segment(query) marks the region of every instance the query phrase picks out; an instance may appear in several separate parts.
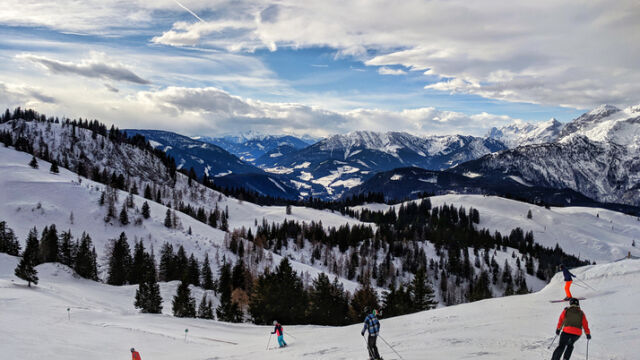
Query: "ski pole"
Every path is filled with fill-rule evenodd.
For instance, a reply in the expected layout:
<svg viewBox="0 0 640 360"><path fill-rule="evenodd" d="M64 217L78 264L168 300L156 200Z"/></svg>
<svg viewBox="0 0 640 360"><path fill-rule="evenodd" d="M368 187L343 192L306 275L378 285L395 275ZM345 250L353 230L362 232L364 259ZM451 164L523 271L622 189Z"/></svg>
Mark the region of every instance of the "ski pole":
<svg viewBox="0 0 640 360"><path fill-rule="evenodd" d="M588 360L589 348L589 343L590 339L587 339L587 343L586 356L586 360Z"/></svg>
<svg viewBox="0 0 640 360"><path fill-rule="evenodd" d="M558 336L559 332L558 334L556 334L552 341L547 348L548 349L550 349ZM561 328L561 332L562 330L564 326Z"/></svg>
<svg viewBox="0 0 640 360"><path fill-rule="evenodd" d="M380 337L386 345L390 347L393 352L402 360L404 360L403 358L386 340L379 335Z"/></svg>
<svg viewBox="0 0 640 360"><path fill-rule="evenodd" d="M584 281L580 279L576 278L579 282L583 284L592 290L597 291L598 291L598 290L594 288Z"/></svg>
<svg viewBox="0 0 640 360"><path fill-rule="evenodd" d="M273 334L270 334L269 340L266 348L268 350L270 344L270 340Z"/></svg>
<svg viewBox="0 0 640 360"><path fill-rule="evenodd" d="M290 336L294 338L295 339L297 339L297 337L296 337L292 334L290 333L292 332L287 332L288 336Z"/></svg>
<svg viewBox="0 0 640 360"><path fill-rule="evenodd" d="M370 347L367 340L364 336L363 334L362 336L363 340L364 340L367 347L367 348L370 358L373 358L374 357Z"/></svg>

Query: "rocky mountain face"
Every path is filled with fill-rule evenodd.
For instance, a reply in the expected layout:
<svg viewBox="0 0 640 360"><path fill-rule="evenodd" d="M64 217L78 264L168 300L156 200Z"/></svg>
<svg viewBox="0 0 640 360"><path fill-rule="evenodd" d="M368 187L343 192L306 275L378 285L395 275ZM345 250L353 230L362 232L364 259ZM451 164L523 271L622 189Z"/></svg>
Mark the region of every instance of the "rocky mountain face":
<svg viewBox="0 0 640 360"><path fill-rule="evenodd" d="M472 172L483 176L496 178L514 176L531 185L560 189L568 188L601 202L619 203L640 206L640 106L634 106L621 110L609 105L604 105L580 116L564 127L556 141L551 143L523 146L503 152L487 155L479 159L457 166L449 171L461 174Z"/></svg>
<svg viewBox="0 0 640 360"><path fill-rule="evenodd" d="M338 198L346 191L359 185L378 172L410 166L436 170L445 169L489 153L506 149L504 145L497 140L458 135L446 136L419 137L400 132L378 133L380 132L357 131L344 135L335 135L303 149L285 154L263 156L257 164L266 171L286 176L300 191L303 196L311 196L325 198Z"/></svg>

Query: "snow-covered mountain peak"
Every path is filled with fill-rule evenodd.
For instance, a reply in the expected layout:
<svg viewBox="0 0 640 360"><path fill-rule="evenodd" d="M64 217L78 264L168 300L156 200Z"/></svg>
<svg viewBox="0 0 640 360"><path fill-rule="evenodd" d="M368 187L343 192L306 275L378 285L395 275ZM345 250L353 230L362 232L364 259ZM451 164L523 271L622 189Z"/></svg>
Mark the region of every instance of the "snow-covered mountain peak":
<svg viewBox="0 0 640 360"><path fill-rule="evenodd" d="M557 138L564 125L554 118L552 118L544 122L536 123L528 123L520 121L498 128L494 127L487 133L487 137L501 141L510 148L514 148L519 146L543 143L552 142Z"/></svg>
<svg viewBox="0 0 640 360"><path fill-rule="evenodd" d="M593 116L608 116L613 113L620 111L620 109L613 105L605 104L603 104L599 106L588 112L587 114Z"/></svg>

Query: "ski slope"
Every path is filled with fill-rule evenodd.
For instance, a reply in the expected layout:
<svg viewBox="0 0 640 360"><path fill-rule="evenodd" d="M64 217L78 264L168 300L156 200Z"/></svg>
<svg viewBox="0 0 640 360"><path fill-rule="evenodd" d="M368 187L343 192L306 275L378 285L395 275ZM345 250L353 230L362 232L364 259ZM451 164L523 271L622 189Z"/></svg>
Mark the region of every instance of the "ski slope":
<svg viewBox="0 0 640 360"><path fill-rule="evenodd" d="M526 231L532 231L536 242L544 246L553 247L557 244L567 253L599 263L617 260L626 256L629 251L634 255L640 255L640 222L638 218L617 212L599 208L579 207L551 207L550 209L526 203L494 196L472 195L444 195L430 197L432 206L453 205L457 207L463 206L468 210L471 206L480 212L480 222L477 227L499 232L507 236L513 228L519 227ZM356 210L366 208L375 211L387 211L391 206L383 204L369 204L352 208ZM530 209L533 217L528 219L527 214ZM632 246L632 241L636 239L637 247ZM400 206L394 205L396 209Z"/></svg>
<svg viewBox="0 0 640 360"><path fill-rule="evenodd" d="M68 269L61 265L45 264L38 266L40 285L30 288L12 274L19 259L0 253L0 334L3 359L98 360L128 359L130 346L139 349L144 360L181 359L366 359L366 348L360 334L361 324L343 327L291 326L284 324L286 341L291 345L284 349L266 350L271 327L242 324L230 324L209 320L174 318L168 315L138 314L133 307L134 286L115 287L73 277ZM484 359L501 360L550 358L552 352L546 348L553 338L557 319L566 304L551 304L548 300L563 297L562 278L557 274L548 286L537 293L493 299L381 320L381 335L406 359ZM593 334L589 351L590 360L609 360L638 359L640 328L640 312L636 304L640 286L640 260L624 261L575 269L573 273L599 291L585 290L575 287L575 295L587 297L582 303ZM171 284L161 284L166 312L170 310L169 302L176 288ZM586 340L583 336L576 345L573 359L585 358ZM380 354L386 359L400 359L379 339ZM199 302L200 293L196 291L195 295ZM272 338L270 343L272 348L276 340ZM185 328L189 330L185 342ZM69 319L66 308L71 308Z"/></svg>

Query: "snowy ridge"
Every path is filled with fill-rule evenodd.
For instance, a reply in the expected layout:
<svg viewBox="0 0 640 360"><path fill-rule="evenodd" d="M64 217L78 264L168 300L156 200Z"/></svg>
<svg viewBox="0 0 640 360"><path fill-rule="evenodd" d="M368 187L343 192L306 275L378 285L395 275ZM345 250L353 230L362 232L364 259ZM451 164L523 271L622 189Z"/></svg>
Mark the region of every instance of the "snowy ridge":
<svg viewBox="0 0 640 360"><path fill-rule="evenodd" d="M519 146L544 143L553 142L558 138L564 125L553 118L545 122L537 123L516 122L499 128L494 127L488 132L486 136L502 142L510 148L514 148Z"/></svg>
<svg viewBox="0 0 640 360"><path fill-rule="evenodd" d="M115 287L70 277L63 267L45 264L38 267L43 284L30 290L12 275L12 270L18 262L15 258L0 253L0 301L3 305L3 315L0 319L0 337L11 340L3 345L3 356L14 358L65 360L110 359L129 356L128 349L133 346L147 359L238 359L259 358L267 360L287 358L310 359L354 359L366 357L366 349L360 336L361 324L343 327L292 326L284 324L286 340L291 346L277 351L264 350L272 327L243 324L230 324L207 320L173 318L165 315L137 314L131 302L134 289L130 287ZM553 329L565 304L552 304L547 301L563 296L563 283L559 273L546 288L537 293L482 301L381 320L381 335L405 359L471 358L500 360L549 358L552 352L546 348L553 338ZM640 315L634 310L637 291L640 287L640 261L627 260L610 264L591 266L571 270L598 292L574 286L575 295L588 298L580 303L589 321L594 338L590 343L589 354L591 359L634 360L640 349L638 341ZM576 344L573 357L584 358L587 342L582 337ZM393 359L398 357L383 342L377 341L382 357ZM171 292L171 283L162 287L163 295ZM71 320L67 319L66 308L71 308ZM34 344L34 339L47 339ZM185 328L189 331L185 342Z"/></svg>
<svg viewBox="0 0 640 360"><path fill-rule="evenodd" d="M509 232L516 227L520 227L525 231L533 231L536 243L552 248L557 244L567 253L596 262L609 262L625 257L629 251L634 255L640 255L640 249L632 246L632 239L640 239L640 221L635 217L604 209L579 207L546 208L499 197L478 195L442 195L429 198L433 206L448 204L478 209L480 213L480 224L476 227L489 229L491 232L498 231L504 234ZM352 208L356 210L366 208L376 211L385 211L392 206L381 204L369 204ZM527 214L530 209L533 217L528 219ZM399 204L393 207L398 209Z"/></svg>

